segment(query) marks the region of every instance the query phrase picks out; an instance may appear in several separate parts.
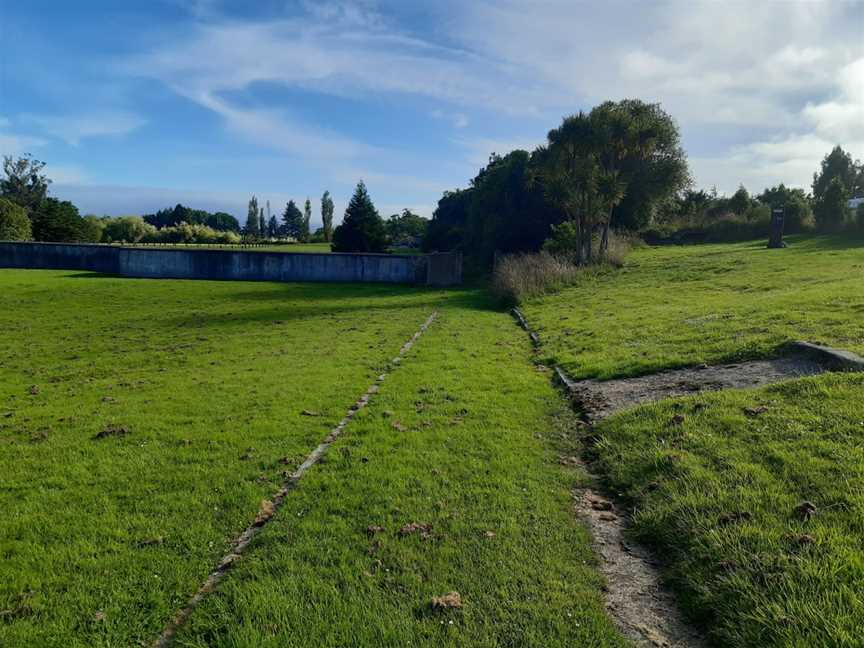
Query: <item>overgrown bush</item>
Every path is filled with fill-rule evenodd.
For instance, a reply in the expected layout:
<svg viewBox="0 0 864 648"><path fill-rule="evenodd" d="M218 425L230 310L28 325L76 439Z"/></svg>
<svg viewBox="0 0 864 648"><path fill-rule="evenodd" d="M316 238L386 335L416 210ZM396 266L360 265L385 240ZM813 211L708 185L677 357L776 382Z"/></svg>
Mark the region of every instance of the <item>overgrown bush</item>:
<svg viewBox="0 0 864 648"><path fill-rule="evenodd" d="M104 226L102 234L102 241L109 243L115 242L130 243L136 243L146 239L157 232L156 227L144 221L143 217L135 216L119 216L121 217L109 218L104 219Z"/></svg>
<svg viewBox="0 0 864 648"><path fill-rule="evenodd" d="M236 244L241 242L241 238L238 233L231 231L218 231L203 225L182 222L172 227L166 227L150 232L141 240L146 243L163 244L181 243L186 244Z"/></svg>
<svg viewBox="0 0 864 648"><path fill-rule="evenodd" d="M498 260L493 271L491 291L507 305L515 305L528 298L539 296L553 292L573 282L579 276L580 268L568 259L554 255L544 251L536 254L520 254L508 255Z"/></svg>

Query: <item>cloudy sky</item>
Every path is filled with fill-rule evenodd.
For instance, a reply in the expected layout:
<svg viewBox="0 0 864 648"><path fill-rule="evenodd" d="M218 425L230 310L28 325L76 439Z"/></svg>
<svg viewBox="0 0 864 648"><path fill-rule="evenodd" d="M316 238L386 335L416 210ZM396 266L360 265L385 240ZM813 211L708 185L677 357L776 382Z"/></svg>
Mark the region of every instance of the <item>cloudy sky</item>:
<svg viewBox="0 0 864 648"><path fill-rule="evenodd" d="M175 203L244 215L247 198L254 193L280 210L288 198L315 200L329 188L340 210L361 177L384 215L407 206L429 216L443 190L465 185L492 152L534 147L563 116L607 100L633 97L660 102L679 123L696 184L731 193L741 182L753 191L778 182L807 187L820 160L836 143L864 158L864 1L592 1L560 0L300 1L138 0L27 1L0 0L0 155L30 152L49 163L53 195L76 202L84 213L143 213Z"/></svg>

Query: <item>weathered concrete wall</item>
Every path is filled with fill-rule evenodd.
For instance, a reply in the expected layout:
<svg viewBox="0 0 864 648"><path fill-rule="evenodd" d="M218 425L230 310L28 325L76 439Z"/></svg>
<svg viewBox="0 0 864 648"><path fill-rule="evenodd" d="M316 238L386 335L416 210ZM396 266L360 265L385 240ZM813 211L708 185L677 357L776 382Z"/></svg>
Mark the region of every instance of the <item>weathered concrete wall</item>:
<svg viewBox="0 0 864 648"><path fill-rule="evenodd" d="M82 244L0 242L0 267L46 269L86 270L132 277L229 280L348 282L375 282L450 285L461 282L461 257L458 262L458 278L455 273L454 262L436 258L435 267L446 265L446 271L439 271L430 277L430 257L425 255L355 254L316 254L219 250L190 250L152 249ZM440 258L451 255L433 255Z"/></svg>
<svg viewBox="0 0 864 648"><path fill-rule="evenodd" d="M460 284L462 280L462 257L461 253L455 252L449 253L433 253L428 255L426 281L428 285L435 286L446 286Z"/></svg>

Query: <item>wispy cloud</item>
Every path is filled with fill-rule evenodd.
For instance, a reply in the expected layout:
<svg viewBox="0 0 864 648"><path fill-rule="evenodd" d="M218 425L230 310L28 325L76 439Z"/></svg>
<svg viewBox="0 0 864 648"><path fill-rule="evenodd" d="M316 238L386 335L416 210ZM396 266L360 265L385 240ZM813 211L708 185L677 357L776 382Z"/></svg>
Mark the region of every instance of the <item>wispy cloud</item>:
<svg viewBox="0 0 864 648"><path fill-rule="evenodd" d="M25 121L36 126L44 133L62 140L73 146L78 146L83 138L125 135L143 126L146 122L144 118L136 114L123 112L104 112L99 113L72 115L26 115L22 117Z"/></svg>
<svg viewBox="0 0 864 648"><path fill-rule="evenodd" d="M47 143L44 139L30 135L11 132L12 124L10 120L4 116L0 116L0 155L7 155L14 156L32 152Z"/></svg>
<svg viewBox="0 0 864 648"><path fill-rule="evenodd" d="M455 128L460 129L466 128L470 122L468 116L460 112L453 112L437 109L431 112L430 114L433 118L451 123Z"/></svg>

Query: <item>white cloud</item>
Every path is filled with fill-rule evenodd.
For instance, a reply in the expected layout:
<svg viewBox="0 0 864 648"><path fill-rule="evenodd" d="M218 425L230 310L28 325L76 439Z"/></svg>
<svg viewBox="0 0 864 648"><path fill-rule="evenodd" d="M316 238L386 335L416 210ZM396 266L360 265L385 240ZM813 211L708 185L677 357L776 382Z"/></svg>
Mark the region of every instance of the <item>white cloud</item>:
<svg viewBox="0 0 864 648"><path fill-rule="evenodd" d="M45 145L46 143L44 139L23 135L19 135L0 132L0 155L19 155L30 152L34 149Z"/></svg>
<svg viewBox="0 0 864 648"><path fill-rule="evenodd" d="M435 109L430 114L433 118L449 122L457 129L462 129L467 127L470 123L468 116L460 112L450 112L439 109Z"/></svg>
<svg viewBox="0 0 864 648"><path fill-rule="evenodd" d="M73 146L78 146L82 139L94 137L125 135L143 126L146 122L142 117L131 113L119 112L56 116L50 115L24 115L25 120L36 125L45 133L62 140Z"/></svg>
<svg viewBox="0 0 864 648"><path fill-rule="evenodd" d="M350 159L363 155L373 155L380 152L378 149L332 132L293 120L283 113L275 110L239 108L209 92L201 92L193 95L180 91L202 105L212 110L225 119L229 128L262 146L302 156L307 160L330 162L341 159Z"/></svg>
<svg viewBox="0 0 864 648"><path fill-rule="evenodd" d="M48 142L41 138L28 135L7 132L11 125L10 119L0 116L0 156L5 155L14 156L32 152L32 150L43 146Z"/></svg>

